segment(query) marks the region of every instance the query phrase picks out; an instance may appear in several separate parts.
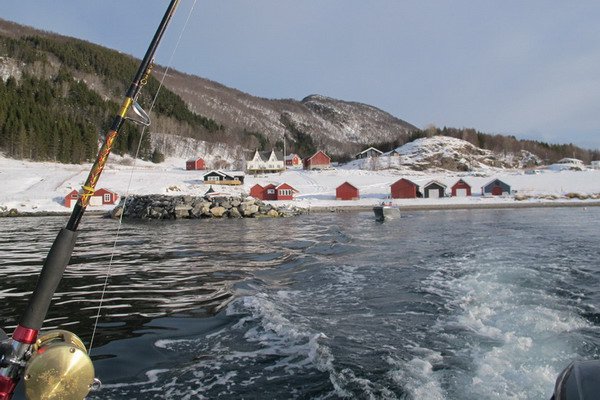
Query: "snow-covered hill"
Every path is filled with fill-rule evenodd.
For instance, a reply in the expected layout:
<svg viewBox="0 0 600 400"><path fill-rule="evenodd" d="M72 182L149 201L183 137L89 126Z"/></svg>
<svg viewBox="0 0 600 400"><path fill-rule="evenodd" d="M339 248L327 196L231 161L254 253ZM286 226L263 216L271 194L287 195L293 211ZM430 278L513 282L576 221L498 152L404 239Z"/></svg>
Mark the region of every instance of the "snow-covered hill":
<svg viewBox="0 0 600 400"><path fill-rule="evenodd" d="M480 170L487 171L494 168L522 168L541 165L543 160L528 151L522 151L516 153L497 154L491 151L479 148L464 140L443 136L435 136L415 140L397 148L376 159L357 160L349 164L349 168L358 168L372 170L390 168L394 169L422 171L435 169L453 171L476 171Z"/></svg>
<svg viewBox="0 0 600 400"><path fill-rule="evenodd" d="M334 154L353 153L362 146L370 143L390 141L407 136L418 128L378 108L361 103L338 100L319 95L311 95L300 101L289 99L272 100L256 97L203 78L192 76L172 70L165 79L165 85L184 99L192 111L213 119L226 126L228 130L240 132L244 131L259 132L272 141L282 140L284 135L290 143L298 140L297 132L310 136L317 146Z"/></svg>

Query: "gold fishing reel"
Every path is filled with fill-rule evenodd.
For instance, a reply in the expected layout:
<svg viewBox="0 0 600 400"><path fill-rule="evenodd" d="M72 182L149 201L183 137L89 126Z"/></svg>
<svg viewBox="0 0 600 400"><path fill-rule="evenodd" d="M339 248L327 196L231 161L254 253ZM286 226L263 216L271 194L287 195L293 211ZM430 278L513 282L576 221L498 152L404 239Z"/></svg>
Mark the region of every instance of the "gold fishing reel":
<svg viewBox="0 0 600 400"><path fill-rule="evenodd" d="M28 361L24 373L24 383L26 398L32 400L82 400L97 383L94 377L94 368L83 343L75 334L64 330L54 330L41 335L34 346L32 356Z"/></svg>

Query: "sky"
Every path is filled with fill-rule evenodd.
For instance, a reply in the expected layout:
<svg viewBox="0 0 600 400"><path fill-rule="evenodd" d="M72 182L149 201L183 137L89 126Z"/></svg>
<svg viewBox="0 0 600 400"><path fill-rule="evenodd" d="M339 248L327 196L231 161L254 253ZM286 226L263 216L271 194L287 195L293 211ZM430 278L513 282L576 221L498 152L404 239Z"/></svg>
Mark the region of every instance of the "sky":
<svg viewBox="0 0 600 400"><path fill-rule="evenodd" d="M312 93L373 105L421 128L431 125L474 128L487 133L510 134L522 139L532 139L555 143L572 143L585 148L600 150L600 2L589 0L567 2L560 0L347 0L181 0L180 6L157 54L157 63L212 80L259 97L301 99ZM98 1L2 0L0 18L97 43L142 58L168 3L166 0L106 0Z"/></svg>

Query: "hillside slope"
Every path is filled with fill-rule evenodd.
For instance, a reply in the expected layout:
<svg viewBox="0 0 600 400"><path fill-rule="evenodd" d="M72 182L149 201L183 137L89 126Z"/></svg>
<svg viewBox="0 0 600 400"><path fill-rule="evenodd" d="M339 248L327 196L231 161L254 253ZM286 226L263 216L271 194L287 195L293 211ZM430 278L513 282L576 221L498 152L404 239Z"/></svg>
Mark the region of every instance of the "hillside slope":
<svg viewBox="0 0 600 400"><path fill-rule="evenodd" d="M411 132L418 131L417 127L375 107L361 103L338 100L319 95L310 95L300 101L289 99L272 100L256 97L209 80L171 70L165 80L165 85L184 99L192 111L206 116L219 122L235 133L252 132L265 137L272 146L280 147L285 135L290 150L302 152L303 147L308 152L321 148L334 155L353 154L368 144L379 142L390 142L396 140L406 140ZM312 146L302 142L309 136ZM245 147L252 148L252 142Z"/></svg>

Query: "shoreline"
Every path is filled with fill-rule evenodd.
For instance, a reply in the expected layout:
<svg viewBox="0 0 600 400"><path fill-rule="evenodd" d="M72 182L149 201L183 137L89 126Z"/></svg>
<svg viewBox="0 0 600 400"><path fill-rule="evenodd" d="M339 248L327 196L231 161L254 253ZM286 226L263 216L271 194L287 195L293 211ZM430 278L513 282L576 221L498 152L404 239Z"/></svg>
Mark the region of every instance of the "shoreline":
<svg viewBox="0 0 600 400"><path fill-rule="evenodd" d="M600 207L600 201L594 201L592 202L548 202L504 203L480 204L435 204L413 205L393 205L400 208L401 211L433 211L456 210L485 209L535 208L550 208L573 207ZM356 206L322 206L310 207L306 209L308 213L331 212L352 212L371 211L375 205L358 205Z"/></svg>
<svg viewBox="0 0 600 400"><path fill-rule="evenodd" d="M502 209L543 208L582 207L600 207L600 201L561 201L557 202L521 202L478 204L469 203L457 204L433 204L411 205L395 205L402 211L433 211L483 209ZM344 212L358 212L371 211L375 205L339 205L334 206L323 206L297 207L307 213ZM71 211L50 211L28 212L21 212L0 214L0 218L34 217L55 216L67 216L71 215ZM86 211L86 215L100 216L110 214L110 211L104 210L93 210Z"/></svg>

